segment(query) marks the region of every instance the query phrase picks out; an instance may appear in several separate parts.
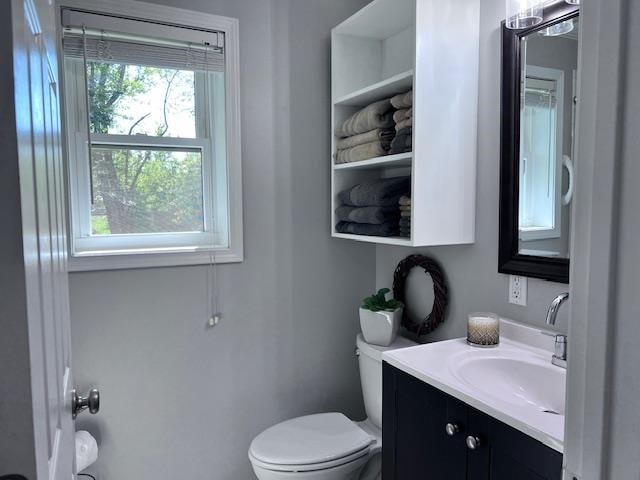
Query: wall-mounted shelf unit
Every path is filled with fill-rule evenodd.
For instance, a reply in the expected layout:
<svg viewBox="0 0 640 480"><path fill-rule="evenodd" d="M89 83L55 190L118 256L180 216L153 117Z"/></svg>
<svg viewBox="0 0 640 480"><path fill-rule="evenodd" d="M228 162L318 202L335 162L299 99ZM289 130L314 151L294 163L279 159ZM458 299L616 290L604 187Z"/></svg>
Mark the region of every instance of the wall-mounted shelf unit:
<svg viewBox="0 0 640 480"><path fill-rule="evenodd" d="M458 0L444 3L437 0L375 0L332 30L332 152L336 152L335 128L360 109L374 102L413 89L413 151L350 163L335 164L331 158L332 196L332 233L333 237L376 243L410 246L450 245L472 243L475 235L476 167L479 27L479 0ZM335 209L339 206L338 193L361 182L410 174L412 186L411 238L363 236L336 232Z"/></svg>
<svg viewBox="0 0 640 480"><path fill-rule="evenodd" d="M381 98L391 97L397 93L410 90L412 87L414 74L412 69L407 71L359 89L343 96L335 100L334 105L356 106L369 104Z"/></svg>

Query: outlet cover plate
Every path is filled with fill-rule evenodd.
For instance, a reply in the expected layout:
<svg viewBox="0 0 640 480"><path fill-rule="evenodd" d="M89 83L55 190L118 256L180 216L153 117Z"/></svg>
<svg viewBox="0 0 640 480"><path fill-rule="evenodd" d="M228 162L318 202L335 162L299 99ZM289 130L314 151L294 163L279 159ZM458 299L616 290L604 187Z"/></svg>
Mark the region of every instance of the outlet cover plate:
<svg viewBox="0 0 640 480"><path fill-rule="evenodd" d="M522 306L527 306L527 277L520 276L510 275L509 282L509 289L508 293L509 303L510 303Z"/></svg>

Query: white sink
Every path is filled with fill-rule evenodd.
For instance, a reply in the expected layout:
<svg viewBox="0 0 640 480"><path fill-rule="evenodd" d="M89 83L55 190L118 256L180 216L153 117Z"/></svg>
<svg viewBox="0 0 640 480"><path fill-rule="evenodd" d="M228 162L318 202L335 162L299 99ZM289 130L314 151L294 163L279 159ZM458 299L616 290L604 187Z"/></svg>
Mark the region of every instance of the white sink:
<svg viewBox="0 0 640 480"><path fill-rule="evenodd" d="M499 401L507 401L519 406L532 408L544 413L559 415L565 415L565 372L551 365L542 365L528 361L499 355L476 358L476 355L471 354L454 365L450 365L452 372L468 385L481 391Z"/></svg>
<svg viewBox="0 0 640 480"><path fill-rule="evenodd" d="M457 339L384 352L383 360L482 411L527 434L558 451L563 453L566 370L551 364L552 343L539 349L542 335L537 329L528 336L539 343L535 346L503 338L497 348L485 349L468 346L465 339Z"/></svg>

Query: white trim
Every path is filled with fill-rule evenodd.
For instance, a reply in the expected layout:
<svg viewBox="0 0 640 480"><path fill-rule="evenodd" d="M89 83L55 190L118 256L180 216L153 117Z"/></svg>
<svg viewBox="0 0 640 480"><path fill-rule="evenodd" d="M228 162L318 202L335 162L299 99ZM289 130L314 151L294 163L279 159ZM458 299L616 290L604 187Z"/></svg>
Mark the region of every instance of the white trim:
<svg viewBox="0 0 640 480"><path fill-rule="evenodd" d="M218 186L223 179L227 184L227 208L222 220L228 223L228 248L214 248L215 260L219 263L240 262L244 260L243 237L241 144L240 102L239 23L237 19L143 2L123 0L112 0L105 2L98 0L57 0L58 9L69 7L88 12L114 15L156 22L169 25L195 28L225 33L225 88L226 162L226 178L218 172L212 172L205 181ZM195 247L173 249L169 252L158 249L152 253L114 252L108 255L98 256L86 254L75 257L71 255L75 248L74 235L69 235L69 266L71 271L141 268L160 266L206 264L211 261L209 250ZM197 144L199 139L140 138L140 145L158 145L181 146ZM70 157L69 150L76 150L87 145L82 141L66 145L66 158ZM66 203L71 224L75 224L70 206L78 200L72 194ZM67 164L67 175L70 183L76 181ZM138 140L123 136L122 140L134 145ZM62 35L62 26L58 23L58 34ZM66 107L63 116L66 131ZM101 142L109 139L98 137ZM58 47L61 54L60 41Z"/></svg>
<svg viewBox="0 0 640 480"><path fill-rule="evenodd" d="M554 199L553 228L541 227L519 227L519 237L523 242L543 239L558 238L562 236L562 183L564 132L564 106L565 98L564 85L565 87L564 71L554 68L542 67L534 65L526 65L526 79L531 75L533 80L554 81L556 89L556 116L555 120L556 138L556 146L555 150L556 158L554 174Z"/></svg>
<svg viewBox="0 0 640 480"><path fill-rule="evenodd" d="M565 431L564 480L597 480L608 477L610 405L613 326L615 303L616 234L618 190L621 165L619 134L622 120L620 116L624 98L623 87L625 70L622 66L627 31L626 18L626 1L611 0L606 2L589 1L581 5L579 41L579 75L575 157L581 166L576 171L576 187L572 215L573 221L572 244L568 368Z"/></svg>
<svg viewBox="0 0 640 480"><path fill-rule="evenodd" d="M110 0L106 2L102 0L57 0L58 7L71 7L83 11L121 16L133 19L152 21L169 25L193 27L209 31L219 31L226 34L235 31L236 35L232 42L237 42L238 20L234 18L221 16L151 3L132 0Z"/></svg>
<svg viewBox="0 0 640 480"><path fill-rule="evenodd" d="M210 265L212 257L207 250L198 252L176 252L144 254L110 255L86 257L69 257L69 271L73 272L143 268L166 267L171 266ZM226 263L236 263L244 261L242 251L226 250L215 250L213 256L217 264Z"/></svg>
<svg viewBox="0 0 640 480"><path fill-rule="evenodd" d="M159 137L144 135L92 134L91 135L91 141L92 145L148 148L160 147L161 148L171 148L189 150L204 150L209 142L208 139L198 138Z"/></svg>

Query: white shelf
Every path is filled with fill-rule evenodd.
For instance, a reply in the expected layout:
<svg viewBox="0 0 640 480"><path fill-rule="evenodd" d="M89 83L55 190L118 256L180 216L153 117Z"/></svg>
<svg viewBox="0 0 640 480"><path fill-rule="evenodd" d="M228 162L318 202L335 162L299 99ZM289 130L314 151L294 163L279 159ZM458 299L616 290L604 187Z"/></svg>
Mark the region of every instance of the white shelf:
<svg viewBox="0 0 640 480"><path fill-rule="evenodd" d="M364 242L412 247L469 244L475 241L477 131L480 0L459 0L443 3L439 0L372 0L367 6L332 30L332 65L331 132L360 109L375 101L413 89L413 152L395 155L388 155L352 163L339 164L329 161L331 178L331 233L332 237ZM411 177L411 237L384 237L336 233L336 210L340 205L340 193L358 184L407 175ZM331 152L335 152L338 139L332 132Z"/></svg>
<svg viewBox="0 0 640 480"><path fill-rule="evenodd" d="M339 164L334 164L334 170L370 170L382 168L395 168L410 167L412 162L413 156L412 152L383 156L361 161Z"/></svg>
<svg viewBox="0 0 640 480"><path fill-rule="evenodd" d="M350 234L338 233L334 232L332 237L338 238L358 241L371 243L384 244L403 246L413 246L412 242L410 238L402 237L388 237L370 236Z"/></svg>
<svg viewBox="0 0 640 480"><path fill-rule="evenodd" d="M388 98L396 94L405 92L411 89L413 84L413 78L414 74L413 70L409 70L402 73L398 74L386 79L355 91L336 99L333 105L352 106L365 106L378 100Z"/></svg>

